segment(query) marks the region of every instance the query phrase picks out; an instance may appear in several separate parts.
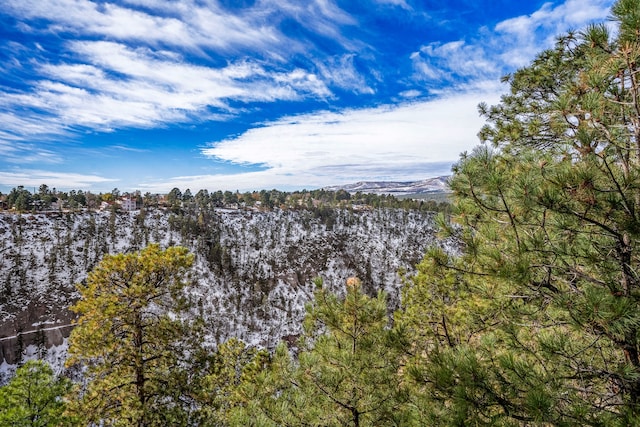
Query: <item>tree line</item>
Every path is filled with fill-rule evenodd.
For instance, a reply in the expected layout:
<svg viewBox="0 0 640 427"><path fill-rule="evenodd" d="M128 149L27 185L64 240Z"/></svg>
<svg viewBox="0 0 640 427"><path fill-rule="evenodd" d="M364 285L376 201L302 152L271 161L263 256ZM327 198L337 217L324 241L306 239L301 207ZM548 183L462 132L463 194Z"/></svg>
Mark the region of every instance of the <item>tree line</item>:
<svg viewBox="0 0 640 427"><path fill-rule="evenodd" d="M363 193L359 192L351 194L344 190L332 191L322 189L287 192L274 189L239 193L241 192L200 190L194 195L189 188L184 191L174 187L168 194L153 194L148 192L143 194L139 191L130 192L122 192L116 188L109 192L99 194L81 190L60 191L43 184L35 191L31 192L23 186L14 187L8 194L0 194L0 208L21 212L34 212L54 210L78 210L83 209L96 210L104 207L103 202L111 209L119 209L121 199L125 198L133 201L137 209L152 208L168 208L177 212L182 209L218 207L274 209L310 209L321 207L399 208L404 209L439 212L448 210L449 204L446 200L442 201L431 199L398 198L392 195Z"/></svg>

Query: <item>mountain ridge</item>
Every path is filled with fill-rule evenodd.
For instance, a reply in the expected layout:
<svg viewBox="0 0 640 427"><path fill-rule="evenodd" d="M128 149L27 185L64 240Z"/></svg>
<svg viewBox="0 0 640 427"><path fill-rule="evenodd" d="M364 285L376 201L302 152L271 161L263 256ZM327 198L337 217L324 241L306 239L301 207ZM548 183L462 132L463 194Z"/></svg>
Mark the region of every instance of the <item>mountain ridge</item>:
<svg viewBox="0 0 640 427"><path fill-rule="evenodd" d="M446 193L450 192L448 185L449 176L438 176L440 177L429 178L417 181L361 181L354 183L324 187L323 189L329 191L335 191L344 190L350 193L354 193L358 192L363 193L401 195L437 193Z"/></svg>

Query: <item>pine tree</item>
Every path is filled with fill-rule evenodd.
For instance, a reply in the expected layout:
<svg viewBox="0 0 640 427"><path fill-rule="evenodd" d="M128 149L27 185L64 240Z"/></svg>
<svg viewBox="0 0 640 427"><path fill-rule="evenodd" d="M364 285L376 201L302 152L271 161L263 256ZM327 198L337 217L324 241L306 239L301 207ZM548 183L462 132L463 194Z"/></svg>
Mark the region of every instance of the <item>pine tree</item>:
<svg viewBox="0 0 640 427"><path fill-rule="evenodd" d="M4 426L27 427L51 427L63 425L71 420L64 415L65 407L63 396L70 390L71 382L65 378L56 378L50 366L43 361L33 360L27 362L17 370L15 375L8 384L0 388L0 425Z"/></svg>
<svg viewBox="0 0 640 427"><path fill-rule="evenodd" d="M185 352L189 349L185 344L190 332L185 322L179 318L184 307L183 288L189 283L188 271L194 259L183 247L171 247L163 251L156 244L138 252L127 254L108 255L88 276L86 285L77 285L81 298L71 309L80 315L70 338L68 365L79 364L85 367L86 386L77 391L71 410L88 423L130 426L180 425L186 424L189 408L187 399L183 394L188 368Z"/></svg>
<svg viewBox="0 0 640 427"><path fill-rule="evenodd" d="M240 411L235 412L234 425L247 425L248 420L259 420L256 425L298 426L302 425L361 426L411 425L412 419L408 410L405 391L400 379L402 349L406 344L397 330L390 328L385 295L380 292L374 299L363 294L359 280L352 278L347 281L346 297L340 298L322 289L316 293L314 303L309 306L304 325L304 335L296 362L283 344L278 348L269 367L250 382L241 386L239 392L246 397L247 403L243 408L245 417L239 416Z"/></svg>
<svg viewBox="0 0 640 427"><path fill-rule="evenodd" d="M248 346L235 337L219 345L212 355L207 374L199 378L198 384L194 389L199 409L194 418L198 426L245 425L251 425L248 419L256 420L254 412L247 419L244 404L247 400L240 391L242 385L256 384L255 377L264 371L269 358L268 352ZM264 425L264 423L258 423L253 425ZM238 408L243 408L239 412Z"/></svg>
<svg viewBox="0 0 640 427"><path fill-rule="evenodd" d="M464 252L461 257L449 257L435 250L422 262L420 273L406 291L403 322L415 335L416 347L410 373L422 402L434 424L479 424L627 425L640 423L640 113L640 61L640 1L622 0L616 2L611 12L619 30L613 38L604 25L593 25L580 32L560 37L555 48L543 52L527 67L506 78L512 89L496 107L479 106L488 123L479 134L485 145L464 156L455 167L451 185L455 195L455 211Z"/></svg>

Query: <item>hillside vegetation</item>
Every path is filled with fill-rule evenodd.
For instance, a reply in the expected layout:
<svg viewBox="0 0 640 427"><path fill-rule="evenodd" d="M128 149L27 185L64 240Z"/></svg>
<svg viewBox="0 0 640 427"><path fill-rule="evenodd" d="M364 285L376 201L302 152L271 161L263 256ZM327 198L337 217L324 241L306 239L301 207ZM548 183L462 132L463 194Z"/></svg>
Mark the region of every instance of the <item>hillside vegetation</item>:
<svg viewBox="0 0 640 427"><path fill-rule="evenodd" d="M0 278L0 327L2 356L10 363L17 362L30 344L60 345L70 330L69 325L74 316L67 308L79 298L74 284L85 281L87 275L107 254L126 253L142 249L154 242L166 247L184 246L194 255L193 282L189 289L192 311L206 319L209 341L218 343L233 336L252 344L273 348L282 337L300 334L305 303L313 296L313 278L322 277L327 285L337 290L349 276L361 276L368 293L374 294L381 289L387 290L393 307L398 307L401 282L399 270L411 271L429 246L436 243L434 213L396 209L377 209L357 210L323 207L293 210L276 209L257 211L223 209L193 205L175 210L168 208L151 208L130 212L119 211L62 213L8 214L0 215ZM49 348L50 356L59 359L64 356Z"/></svg>

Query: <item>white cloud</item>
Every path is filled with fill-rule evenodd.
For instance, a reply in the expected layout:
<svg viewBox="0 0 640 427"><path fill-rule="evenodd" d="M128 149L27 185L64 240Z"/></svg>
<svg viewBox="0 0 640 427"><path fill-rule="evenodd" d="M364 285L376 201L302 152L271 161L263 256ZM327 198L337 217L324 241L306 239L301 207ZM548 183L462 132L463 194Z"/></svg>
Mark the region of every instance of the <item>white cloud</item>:
<svg viewBox="0 0 640 427"><path fill-rule="evenodd" d="M12 14L22 21L23 31L50 31L66 39L55 63L37 54L30 60L35 73L23 91L0 92L0 107L6 111L38 109L37 120L31 126L15 127L14 138L35 139L54 134L65 135L84 129L107 131L124 127L156 127L181 122L197 122L214 119L226 119L242 110L241 103L332 99L331 85L358 93L373 93L353 64L353 55L346 54L324 62L315 62L318 72L302 69L287 61L296 53L307 54L310 42L287 38L277 27L282 20L294 19L311 31L352 47L359 46L358 42L346 39L340 33L340 25L355 25L355 20L328 0L304 1L260 0L250 7L226 10L215 1L177 0L170 3L156 0L130 0L120 4L83 0L7 0L3 5L3 12ZM35 19L43 20L47 26L36 30L26 24ZM188 59L190 54L199 57L197 64Z"/></svg>
<svg viewBox="0 0 640 427"><path fill-rule="evenodd" d="M74 189L91 188L96 184L104 183L118 180L109 179L94 175L88 175L50 171L27 169L21 169L14 171L0 171L0 186L15 187L15 186L36 187L45 182L49 187L55 187L59 189Z"/></svg>
<svg viewBox="0 0 640 427"><path fill-rule="evenodd" d="M375 0L375 2L380 4L387 5L397 6L407 10L412 10L411 6L405 1L407 0Z"/></svg>
<svg viewBox="0 0 640 427"><path fill-rule="evenodd" d="M422 92L414 89L415 90L407 90L399 93L399 97L400 96L404 98L416 98L422 95Z"/></svg>
<svg viewBox="0 0 640 427"><path fill-rule="evenodd" d="M139 153L143 153L151 151L147 149L143 149L135 148L123 145L115 145L108 147L110 150L124 151Z"/></svg>
<svg viewBox="0 0 640 427"><path fill-rule="evenodd" d="M11 112L0 112L0 122L3 126L0 130L0 156L3 162L16 164L35 163L62 163L62 157L52 149L56 138L68 133L64 127L58 124L52 124L48 122L48 117L42 116L38 114L22 116ZM28 135L37 136L38 143L30 142ZM0 96L0 107L8 101Z"/></svg>
<svg viewBox="0 0 640 427"><path fill-rule="evenodd" d="M369 86L361 74L357 70L354 64L355 54L347 54L339 57L335 57L325 58L321 61L316 61L316 65L320 73L324 78L323 80L343 89L352 91L361 94L373 94L374 90Z"/></svg>
<svg viewBox="0 0 640 427"><path fill-rule="evenodd" d="M41 159L50 163L62 161L49 143L37 149L30 141L49 141L56 136L72 136L79 131L107 131L128 127L145 128L231 117L250 108L252 102L298 101L306 99L333 100L332 87L367 95L375 92L360 72L361 63L371 65L370 59L355 55L371 55L375 49L343 34L346 27L359 24L331 0L257 0L249 6L226 9L216 0L123 0L119 3L84 0L4 0L1 12L15 18L18 31L56 34L56 40L67 40L61 46L45 42L35 48L15 43L15 57L0 66L34 71L11 91L0 90L0 150L6 162ZM489 99L476 98L473 88L529 62L540 49L550 46L556 34L606 16L612 0L569 0L555 7L549 2L530 15L513 18L465 39L430 43L416 49L410 58L414 72L413 81L397 97L416 100L425 93L442 97L437 101L385 108L294 117L271 123L209 148L205 153L231 162L266 165L265 171L237 176L199 177L202 183L228 179L228 188L250 176L263 180L267 186L291 182L294 175L310 185L334 184L328 179L350 180L358 174L373 177L375 167L392 179L403 179L424 173L434 161L455 160L458 152L473 146L480 121L475 115L475 104L481 100L497 100L493 87L488 87ZM322 60L313 55L326 43L341 46L343 52ZM282 23L303 29L298 40L287 37L280 28ZM409 9L406 0L373 0L379 4ZM460 96L438 92L443 83L451 83ZM315 65L314 70L301 68L293 58ZM380 75L374 65L365 74ZM391 155L389 142L393 152L407 152L408 156ZM264 148L273 144L273 154ZM462 100L473 99L467 107Z"/></svg>
<svg viewBox="0 0 640 427"><path fill-rule="evenodd" d="M46 79L38 81L31 93L5 94L0 103L6 108L38 108L48 113L47 121L55 126L48 128L46 123L36 123L30 128L16 126L16 134L20 132L25 136L39 135L43 132L67 132L69 128L83 127L105 131L124 126L144 127L213 118L206 108L215 107L221 113L234 113L233 109L227 105L230 101L255 102L272 102L280 100L299 100L306 97L328 98L332 94L323 81L313 74L301 69L271 71L254 62L242 61L217 69L187 63L174 59L173 55L142 48L134 49L119 43L101 41L93 42L71 42L73 51L83 56L87 62L83 64L41 64L40 71Z"/></svg>
<svg viewBox="0 0 640 427"><path fill-rule="evenodd" d="M496 64L491 59L482 45L474 44L470 45L463 41L460 40L446 43L435 42L421 47L420 51L413 53L411 57L415 68L426 80L444 80L464 78L483 79L493 77L496 71Z"/></svg>
<svg viewBox="0 0 640 427"><path fill-rule="evenodd" d="M242 19L217 7L215 2L202 3L189 0L171 2L170 6L165 2L148 2L142 6L151 7L152 12L121 6L111 3L100 3L88 0L6 0L3 6L18 16L28 19L44 19L50 22L49 30L57 32L72 32L106 37L118 40L136 40L154 44L160 43L197 49L202 46L225 49L238 45L252 46L260 48L280 39L282 35L273 27L258 24L250 19Z"/></svg>
<svg viewBox="0 0 640 427"><path fill-rule="evenodd" d="M293 172L302 169L321 169L329 165L343 166L347 168L352 165L369 166L374 170L389 164L399 165L457 159L459 153L478 143L474 136L482 125L475 106L487 95L474 93L396 107L382 107L374 109L346 111L342 113L329 112L285 118L262 127L254 128L237 138L218 142L202 151L205 155L240 164L260 164L287 172Z"/></svg>
<svg viewBox="0 0 640 427"><path fill-rule="evenodd" d="M342 26L348 26L357 25L357 21L351 16L339 8L333 0L311 0L307 1L291 0L263 0L257 2L259 10L277 11L277 15L295 20L305 28L312 31L314 33L325 37L341 44L348 50L354 51L363 44L343 36L340 30Z"/></svg>
<svg viewBox="0 0 640 427"><path fill-rule="evenodd" d="M411 55L416 79L436 82L497 78L516 67L526 66L542 49L552 47L556 37L569 30L581 28L594 21L601 21L608 16L612 0L569 0L555 7L550 3L543 4L540 9L529 15L518 16L498 23L493 30L483 28L478 34L472 35L467 39L451 41L445 43L435 42L425 45Z"/></svg>
<svg viewBox="0 0 640 427"><path fill-rule="evenodd" d="M3 159L6 163L21 164L38 164L42 163L55 164L60 164L63 160L59 153L34 144L26 143L13 144ZM0 153L2 150L0 147Z"/></svg>
<svg viewBox="0 0 640 427"><path fill-rule="evenodd" d="M40 114L20 115L11 111L1 111L4 108L8 107L10 108L21 101L19 96L6 95L0 97L0 121L2 128L0 131L0 141L8 141L6 142L29 140L24 136L37 135L40 140L67 133L66 129L62 125L49 123L49 117Z"/></svg>
<svg viewBox="0 0 640 427"><path fill-rule="evenodd" d="M201 150L203 154L217 160L245 166L259 166L264 170L235 174L180 176L166 181L140 183L139 188L150 191L167 191L172 187L241 190L267 188L301 187L312 188L364 180L415 180L448 173L451 164L457 160L461 152L469 150L478 143L476 135L483 123L475 108L480 101L497 102L499 91L483 92L471 91L454 95L450 94L429 102L411 103L396 107L389 106L372 109L346 111L341 113L326 112L285 118L248 131L236 138L216 142Z"/></svg>
<svg viewBox="0 0 640 427"><path fill-rule="evenodd" d="M542 49L552 47L556 37L570 30L579 29L595 21L601 21L608 17L612 0L568 0L554 7L552 3L546 3L539 9L530 15L526 15L513 18L498 23L495 28L497 35L493 46L503 45L498 59L511 66L521 67L525 65Z"/></svg>
<svg viewBox="0 0 640 427"><path fill-rule="evenodd" d="M516 36L520 38L526 38L533 35L541 28L548 29L552 37L558 33L564 32L571 28L574 29L579 28L595 20L601 20L609 15L612 0L568 0L554 7L551 2L544 3L541 8L529 15L518 16L501 22L496 25L496 30L503 33Z"/></svg>
<svg viewBox="0 0 640 427"><path fill-rule="evenodd" d="M65 32L97 36L122 41L139 41L155 46L161 45L178 46L201 52L207 50L227 51L239 48L249 48L256 52L278 51L284 49L305 52L306 43L288 38L277 27L283 19L294 19L317 34L323 35L350 47L357 44L342 36L339 29L340 25L356 25L355 20L328 0L316 0L301 2L294 0L261 0L251 7L237 8L231 11L224 8L216 1L178 0L169 2L153 0L129 0L123 5L86 0L5 0L2 7L23 19L42 19L49 22L48 29L56 33Z"/></svg>

